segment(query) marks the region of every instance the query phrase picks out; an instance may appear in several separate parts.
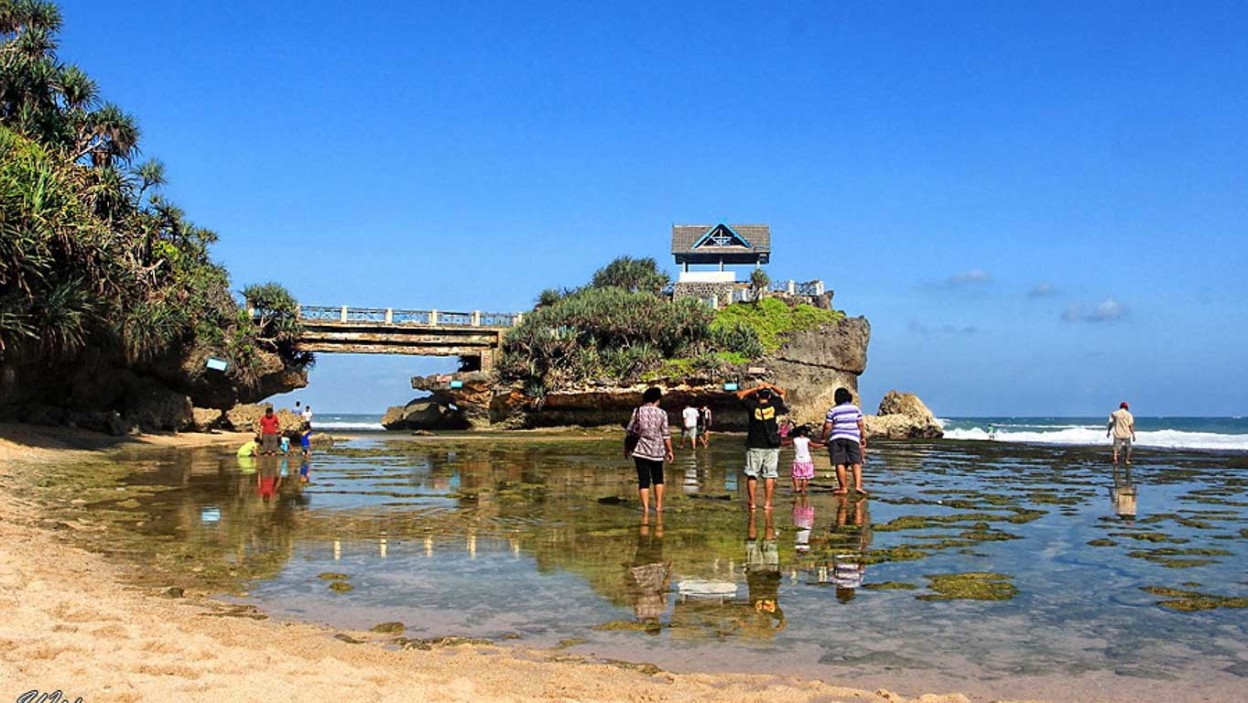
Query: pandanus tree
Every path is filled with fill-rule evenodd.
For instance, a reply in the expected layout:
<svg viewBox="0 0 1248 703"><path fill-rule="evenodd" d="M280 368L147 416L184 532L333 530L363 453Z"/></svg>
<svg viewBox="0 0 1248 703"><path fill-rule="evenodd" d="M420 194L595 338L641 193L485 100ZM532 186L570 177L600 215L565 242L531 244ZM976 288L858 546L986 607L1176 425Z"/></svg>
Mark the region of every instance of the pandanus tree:
<svg viewBox="0 0 1248 703"><path fill-rule="evenodd" d="M232 359L255 358L254 349L270 347L296 368L311 362L310 355L297 353L290 319L274 320L258 327L243 315L230 291L227 272L210 260L209 248L218 235L191 222L185 212L160 192L167 179L164 164L154 159L138 163L140 132L136 119L117 105L101 100L98 85L79 67L59 62L56 54L62 14L53 3L42 0L0 0L0 372L21 366L57 363L90 348L136 363L201 343ZM293 298L275 307L286 311ZM267 289L274 301L282 297L272 289Z"/></svg>

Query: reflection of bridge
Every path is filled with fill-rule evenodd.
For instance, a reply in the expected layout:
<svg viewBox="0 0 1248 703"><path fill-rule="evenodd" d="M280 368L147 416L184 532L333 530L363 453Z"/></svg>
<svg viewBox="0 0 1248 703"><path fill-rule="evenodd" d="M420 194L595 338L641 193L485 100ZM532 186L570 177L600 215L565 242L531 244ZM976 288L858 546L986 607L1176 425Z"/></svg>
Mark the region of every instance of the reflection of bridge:
<svg viewBox="0 0 1248 703"><path fill-rule="evenodd" d="M299 321L304 329L298 347L304 351L330 353L361 353L439 356L459 356L468 359L479 359L481 369L492 368L506 330L520 322L522 315L510 313L452 312L433 310L402 310L398 309L301 306L299 310Z"/></svg>

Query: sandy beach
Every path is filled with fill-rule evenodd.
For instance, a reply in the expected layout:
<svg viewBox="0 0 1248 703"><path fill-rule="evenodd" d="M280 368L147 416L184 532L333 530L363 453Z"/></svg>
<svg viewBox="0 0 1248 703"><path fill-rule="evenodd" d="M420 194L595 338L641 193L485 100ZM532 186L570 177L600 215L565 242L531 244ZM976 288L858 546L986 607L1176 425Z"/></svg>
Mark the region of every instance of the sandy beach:
<svg viewBox="0 0 1248 703"><path fill-rule="evenodd" d="M57 463L95 460L119 442L113 438L70 430L0 424L0 578L0 606L5 614L0 629L0 699L16 700L33 690L41 695L58 690L70 701L243 701L281 699L306 701L377 700L448 701L842 701L956 703L970 700L958 693L928 694L911 699L882 689L871 691L821 682L762 676L657 673L622 662L605 662L518 647L472 644L435 647L430 651L399 649L368 632L339 632L303 623L279 622L251 609L204 597L173 598L126 581L124 566L76 546L75 534L105 528L92 522L89 514L72 522L51 521L30 495L41 471ZM156 447L238 443L231 434L134 437L125 443Z"/></svg>

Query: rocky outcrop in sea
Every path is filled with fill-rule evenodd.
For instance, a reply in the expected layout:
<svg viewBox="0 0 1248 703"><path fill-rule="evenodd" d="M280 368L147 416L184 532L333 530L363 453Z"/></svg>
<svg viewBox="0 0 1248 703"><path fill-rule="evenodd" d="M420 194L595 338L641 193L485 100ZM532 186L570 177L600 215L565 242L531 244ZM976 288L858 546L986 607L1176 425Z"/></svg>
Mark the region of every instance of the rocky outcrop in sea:
<svg viewBox="0 0 1248 703"><path fill-rule="evenodd" d="M607 426L624 424L649 385L657 385L665 390L662 405L674 414L687 405L711 407L716 430L745 430L747 419L740 400L724 385L734 383L742 389L763 380L786 389L791 419L798 424L821 425L837 388L847 388L857 397L858 377L866 370L870 323L863 317L845 319L838 324L791 334L777 352L750 364L730 369L723 377L667 379L659 382L622 385L601 380L546 393L539 397L528 396L521 387L500 382L494 374L483 372L434 375L412 378L413 388L430 394L405 406L390 408L382 422L389 429L443 429L447 428L504 429L571 426ZM869 432L886 437L940 437L939 425L917 396L893 392L886 397L878 416L868 421Z"/></svg>

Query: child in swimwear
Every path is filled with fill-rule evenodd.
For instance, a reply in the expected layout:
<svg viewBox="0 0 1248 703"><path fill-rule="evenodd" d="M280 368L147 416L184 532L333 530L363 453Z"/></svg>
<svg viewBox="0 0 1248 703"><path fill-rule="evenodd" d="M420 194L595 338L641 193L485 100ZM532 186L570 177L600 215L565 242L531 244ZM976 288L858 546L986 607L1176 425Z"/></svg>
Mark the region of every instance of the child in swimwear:
<svg viewBox="0 0 1248 703"><path fill-rule="evenodd" d="M810 452L811 446L820 447L825 446L809 438L809 426L803 425L793 429L789 436L782 443L793 445L795 452L791 475L794 493L805 494L808 489L808 483L814 476L814 469L813 458Z"/></svg>
<svg viewBox="0 0 1248 703"><path fill-rule="evenodd" d="M305 459L311 456L311 441L312 431L310 423L304 423L301 428L300 439L301 447L303 456Z"/></svg>

